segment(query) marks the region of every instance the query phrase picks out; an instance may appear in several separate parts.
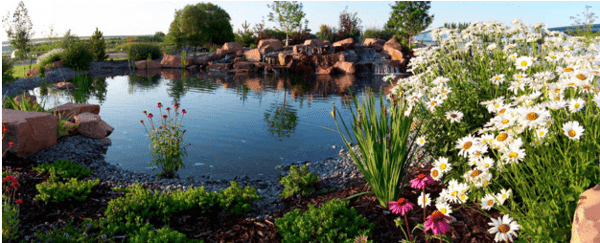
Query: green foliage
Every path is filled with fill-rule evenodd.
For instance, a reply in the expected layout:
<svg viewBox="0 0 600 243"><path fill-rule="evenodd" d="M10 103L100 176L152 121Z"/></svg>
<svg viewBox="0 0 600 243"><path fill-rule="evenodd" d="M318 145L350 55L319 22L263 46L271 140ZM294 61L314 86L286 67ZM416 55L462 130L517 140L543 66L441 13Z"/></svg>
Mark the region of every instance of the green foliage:
<svg viewBox="0 0 600 243"><path fill-rule="evenodd" d="M143 224L136 233L130 234L131 238L128 238L127 242L132 243L161 243L165 242L174 243L200 242L204 241L200 241L187 239L186 235L177 231L171 229L167 226L162 227L161 229L155 230L153 226L149 224Z"/></svg>
<svg viewBox="0 0 600 243"><path fill-rule="evenodd" d="M299 242L352 242L355 237L359 235L371 236L371 231L375 225L359 214L354 208L348 209L348 201L344 200L340 201L332 200L322 204L318 209L313 205L308 205L309 209L303 213L299 208L286 214L281 218L275 220L275 224L282 238L282 242L288 242L292 243Z"/></svg>
<svg viewBox="0 0 600 243"><path fill-rule="evenodd" d="M100 230L97 222L90 219L91 218L86 218L78 229L73 227L73 221L68 221L64 227L59 229L53 230L46 234L39 231L35 231L35 236L42 242L65 243L77 242L78 243L86 243L109 242L113 242L115 241L107 237L105 240L102 240L101 235L91 236Z"/></svg>
<svg viewBox="0 0 600 243"><path fill-rule="evenodd" d="M306 166L301 167L299 171L296 166L290 166L290 173L286 176L280 179L280 184L283 184L285 187L283 191L280 195L281 198L287 198L293 195L298 193L302 195L306 195L310 194L313 190L313 188L319 181L318 177L312 173L308 172ZM281 177L281 175L278 176Z"/></svg>
<svg viewBox="0 0 600 243"><path fill-rule="evenodd" d="M224 190L220 190L219 194L217 194L217 200L221 208L226 211L232 212L237 215L243 215L251 211L252 207L251 202L261 200L260 196L257 195L254 188L250 186L243 187L243 189L239 187L237 182L231 180L231 186Z"/></svg>
<svg viewBox="0 0 600 243"><path fill-rule="evenodd" d="M458 29L459 32L466 28L471 24L468 22L461 23L459 22L458 24L453 22L451 23L444 23L443 27L445 28L452 29Z"/></svg>
<svg viewBox="0 0 600 243"><path fill-rule="evenodd" d="M45 66L40 66L42 67L38 67L38 75L43 78L43 76L44 78L46 74L46 70Z"/></svg>
<svg viewBox="0 0 600 243"><path fill-rule="evenodd" d="M11 204L9 197L3 196L2 199L2 241L7 241L11 239L14 239L18 237L18 226L20 221L18 218L19 213L19 209L17 205L13 202Z"/></svg>
<svg viewBox="0 0 600 243"><path fill-rule="evenodd" d="M61 61L65 67L69 67L77 71L85 71L89 69L90 63L93 59L92 54L86 44L78 41L70 43L61 56Z"/></svg>
<svg viewBox="0 0 600 243"><path fill-rule="evenodd" d="M382 29L374 28L376 27L372 27L366 29L361 37L361 42L365 40L363 39L370 38L379 38L387 41L393 37L393 35L390 31Z"/></svg>
<svg viewBox="0 0 600 243"><path fill-rule="evenodd" d="M105 40L103 36L103 33L98 30L98 28L96 28L96 30L93 34L89 41L89 47L92 55L93 61L103 61L105 60L109 57L106 53L106 47Z"/></svg>
<svg viewBox="0 0 600 243"><path fill-rule="evenodd" d="M27 8L25 8L23 1L20 1L15 11L12 16L12 20L8 16L4 16L3 21L7 36L9 38L10 44L14 50L18 50L17 54L17 58L22 61L26 59L30 51L31 47L30 41L34 34L33 27L30 17L29 17Z"/></svg>
<svg viewBox="0 0 600 243"><path fill-rule="evenodd" d="M249 24L245 21L242 25L243 30L238 30L238 31L235 35L235 42L245 47L249 47L250 45L255 43L255 38L253 37L254 33L249 29Z"/></svg>
<svg viewBox="0 0 600 243"><path fill-rule="evenodd" d="M58 44L62 49L66 49L70 47L73 44L78 42L79 41L77 36L73 34L71 34L71 30L70 29L66 31L64 35L60 40Z"/></svg>
<svg viewBox="0 0 600 243"><path fill-rule="evenodd" d="M392 7L392 13L386 25L387 28L395 31L402 36L407 36L408 43L411 43L412 37L419 34L419 33L427 28L433 21L434 15L429 16L428 12L430 8L430 1L413 1L409 2L403 1L397 1Z"/></svg>
<svg viewBox="0 0 600 243"><path fill-rule="evenodd" d="M128 59L131 60L146 60L151 55L151 59L156 59L161 57L162 55L161 51L159 46L153 43L134 43L130 45L128 45L127 51Z"/></svg>
<svg viewBox="0 0 600 243"><path fill-rule="evenodd" d="M14 81L13 73L14 73L12 60L11 59L7 57L3 57L2 60L2 85L5 85L13 81Z"/></svg>
<svg viewBox="0 0 600 243"><path fill-rule="evenodd" d="M274 1L272 5L266 5L273 11L268 14L269 21L278 23L279 27L277 30L285 31L286 35L285 45L288 46L288 36L295 30L299 31L302 25L302 20L306 15L303 11L303 4L296 1L291 2L285 1Z"/></svg>
<svg viewBox="0 0 600 243"><path fill-rule="evenodd" d="M320 27L320 31L316 33L316 37L320 39L327 40L328 40L332 42L335 40L335 36L333 32L332 28L324 24L323 23Z"/></svg>
<svg viewBox="0 0 600 243"><path fill-rule="evenodd" d="M34 103L34 107L30 105L30 99L25 96L19 103L18 103L13 100L17 95L13 96L7 96L2 103L3 107L3 108L10 109L25 111L43 112L47 112L43 109L43 105L40 105L36 103ZM25 95L27 91L23 90L23 95Z"/></svg>
<svg viewBox="0 0 600 243"><path fill-rule="evenodd" d="M352 38L354 39L360 36L361 31L360 30L360 25L362 21L357 16L358 13L350 14L352 13L347 12L348 7L346 5L346 7L344 11L340 13L339 20L339 31L338 35L342 38L339 39Z"/></svg>
<svg viewBox="0 0 600 243"><path fill-rule="evenodd" d="M32 169L33 171L37 171L40 175L46 173L50 174L49 180L56 182L61 180L65 181L71 178L75 178L80 179L89 175L93 175L93 172L87 169L86 166L77 164L69 160L59 159L52 163L46 163L40 164Z"/></svg>
<svg viewBox="0 0 600 243"><path fill-rule="evenodd" d="M37 201L42 200L47 204L49 202L59 203L64 201L69 198L73 198L78 201L84 201L89 193L91 193L91 188L92 188L99 183L99 178L94 181L89 180L83 181L79 181L75 178L71 178L69 182L66 183L62 182L53 182L50 180L48 180L36 185L36 187L40 193L33 198Z"/></svg>
<svg viewBox="0 0 600 243"><path fill-rule="evenodd" d="M206 42L222 44L226 42L234 41L234 36L233 29L230 23L230 15L224 10L218 6L211 3L199 3L195 5L187 5L182 9L176 11L174 19L171 24L166 38L168 42L180 47L187 45L193 46L202 45Z"/></svg>
<svg viewBox="0 0 600 243"><path fill-rule="evenodd" d="M591 30L592 26L595 21L595 18L599 18L594 13L590 13L589 10L592 6L585 5L586 12L582 13L583 15L583 19L579 19L579 14L575 15L578 17L572 16L571 15L570 19L576 21L573 25L573 29L567 29L567 34L577 36L582 36L583 38L582 40L585 45L588 46L591 44L596 37L600 36L600 31L596 31L595 33Z"/></svg>

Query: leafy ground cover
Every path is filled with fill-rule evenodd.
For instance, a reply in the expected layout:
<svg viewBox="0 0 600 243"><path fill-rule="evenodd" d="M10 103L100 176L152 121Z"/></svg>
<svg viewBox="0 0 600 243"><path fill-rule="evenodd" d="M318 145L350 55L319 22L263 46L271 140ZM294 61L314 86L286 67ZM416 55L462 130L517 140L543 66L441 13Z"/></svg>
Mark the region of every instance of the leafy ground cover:
<svg viewBox="0 0 600 243"><path fill-rule="evenodd" d="M206 242L282 242L274 221L297 208L306 211L311 204L317 206L336 198L342 199L371 189L363 179L357 179L348 183L346 188L325 193L313 194L299 197L295 196L283 200L285 206L273 215L273 220L265 219L254 221L228 212L202 213L198 208L183 211L173 214L166 223L156 217L148 220L156 230L166 226L173 230L183 233L190 239L204 240ZM72 224L75 228L79 228L86 218L93 220L105 218L104 213L111 200L124 197L125 193L114 191L109 187L101 183L92 188L91 192L83 202L71 199L61 203L48 203L47 205L40 201L35 201L34 197L39 194L35 186L49 179L49 174L40 174L32 168L38 165L34 162L8 154L3 161L3 171L13 170L21 185L17 191L17 198L21 199L19 219L19 238L6 242L18 242L26 238L34 239L34 232L43 232L47 234L53 232L63 232L68 223ZM370 239L374 242L397 242L404 237L394 221L398 216L381 207L376 197L372 193L349 199L349 207L355 208L359 214L375 225ZM472 208L456 206L453 214L456 219L447 235L454 242L493 242L494 235L487 232L489 219L473 209L481 210L478 205L467 205ZM422 208L416 207L408 215L409 224L412 228L422 221ZM401 195L410 201L417 201L421 191L406 186ZM422 167L413 167L409 169L408 177L413 178L420 173L428 173L432 166ZM427 187L433 198L438 196L444 187L442 184L437 183ZM416 229L413 236L416 242L425 242L422 231ZM116 242L125 242L127 238L122 235L107 236L107 240L112 239ZM488 213L495 217L499 217L499 211L492 209ZM431 214L435 207L427 207L427 214ZM154 189L151 184L148 189Z"/></svg>

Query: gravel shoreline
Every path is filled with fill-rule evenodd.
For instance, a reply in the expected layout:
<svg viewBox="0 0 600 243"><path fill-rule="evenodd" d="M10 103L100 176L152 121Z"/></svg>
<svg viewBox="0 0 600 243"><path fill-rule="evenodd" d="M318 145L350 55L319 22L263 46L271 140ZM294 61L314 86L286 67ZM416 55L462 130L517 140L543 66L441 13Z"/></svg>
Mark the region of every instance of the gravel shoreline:
<svg viewBox="0 0 600 243"><path fill-rule="evenodd" d="M187 178L165 179L146 173L139 173L125 170L116 165L109 164L105 161L104 154L109 147L98 140L80 136L67 136L58 139L57 144L51 147L45 148L26 157L39 163L48 163L61 159L70 160L78 164L86 165L94 174L86 178L92 180L99 179L101 184L105 184L112 187L126 187L134 183L138 183L151 190L165 191L180 189L185 190L191 186L197 187L205 186L207 191L218 191L230 186L230 182L207 174ZM318 188L325 189L340 189L361 180L364 176L356 167L352 159L343 147L337 158L330 158L320 161L306 161L280 165L281 175L285 176L289 173L290 165L306 166L309 172L316 174L319 178ZM262 200L253 203L253 211L246 216L259 220L263 218L272 219L270 215L279 209L282 202L278 195L282 192L284 187L277 182L276 178L268 179L252 179L245 175L241 175L234 179L242 187L249 185L257 189L257 194L261 196ZM91 64L90 71L84 72L95 77L123 75L130 73L126 62L96 62ZM20 94L24 90L30 90L40 86L41 78L19 79L12 83L2 87L3 96ZM71 79L79 73L67 68L58 68L47 73L46 82L51 83ZM418 148L414 161L421 161L422 166L431 163L432 159L425 156L422 149Z"/></svg>

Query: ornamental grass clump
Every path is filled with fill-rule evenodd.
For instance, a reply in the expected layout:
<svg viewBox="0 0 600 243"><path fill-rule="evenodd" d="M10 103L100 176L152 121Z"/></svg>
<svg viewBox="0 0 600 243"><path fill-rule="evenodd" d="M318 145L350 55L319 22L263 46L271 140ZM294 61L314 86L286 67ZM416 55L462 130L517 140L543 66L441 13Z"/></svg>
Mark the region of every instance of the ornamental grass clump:
<svg viewBox="0 0 600 243"><path fill-rule="evenodd" d="M299 171L296 166L291 166L289 174L286 176L281 178L281 175L279 175L280 183L285 186L284 190L280 196L282 198L287 198L295 194L308 195L314 191L314 187L319 181L318 177L314 174L308 172L306 166L301 167Z"/></svg>
<svg viewBox="0 0 600 243"><path fill-rule="evenodd" d="M354 242L354 238L358 236L365 236L370 237L375 225L362 216L353 208L348 208L349 201L345 200L337 201L340 199L328 201L324 203L318 208L311 204L308 205L308 210L302 212L299 208L286 214L281 218L275 220L275 224L282 238L282 242L296 243L305 242L319 242L323 243L328 242Z"/></svg>
<svg viewBox="0 0 600 243"><path fill-rule="evenodd" d="M173 178L178 170L185 167L183 161L183 157L187 155L184 143L182 137L187 130L186 129L180 130L183 116L187 113L185 109L181 110L182 115L181 120L177 123L179 112L178 113L179 105L176 101L174 105L175 111L175 118L170 117L170 112L171 108L167 106L168 115L162 115L162 102L158 102L157 106L160 110L161 126L156 128L152 119L154 114L143 111L151 125L152 130L148 131L143 120L139 120L144 126L148 135L148 138L153 142L149 146L152 150L154 159L151 164L156 164L161 170L159 176L163 176L167 178Z"/></svg>
<svg viewBox="0 0 600 243"><path fill-rule="evenodd" d="M448 210L450 205L459 203L466 207L469 202L479 205L482 210L498 209L506 217L499 221L494 221L489 233L496 234L496 241L514 241L517 229L522 242L569 242L574 213L580 193L600 182L600 88L598 77L600 70L598 41L591 46L557 31L549 31L540 24L529 26L516 19L512 30L499 21L475 22L462 31L444 28L432 31L440 46L417 49L408 66L414 76L399 79L391 91L406 94L409 107L414 108L416 120L424 126L423 146L437 160L430 174L433 179L447 185L436 202L436 207ZM441 35L449 36L442 40Z"/></svg>

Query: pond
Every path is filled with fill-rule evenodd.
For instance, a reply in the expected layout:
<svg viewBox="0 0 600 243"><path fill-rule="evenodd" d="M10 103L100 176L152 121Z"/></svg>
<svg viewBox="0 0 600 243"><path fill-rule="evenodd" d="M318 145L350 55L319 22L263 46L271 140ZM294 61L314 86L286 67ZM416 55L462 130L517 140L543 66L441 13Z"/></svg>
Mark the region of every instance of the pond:
<svg viewBox="0 0 600 243"><path fill-rule="evenodd" d="M279 165L300 161L319 161L331 157L336 157L343 144L330 112L334 102L349 126L351 120L349 87L361 99L368 87L376 91L383 87L385 95L392 86L382 81L382 76L336 76L314 75L310 77L262 75L258 74L219 76L210 76L204 73L182 75L181 71L173 70L143 76L133 75L108 78L91 78L85 89L79 89L73 94L51 88L37 88L30 93L41 99L46 110L68 102L96 104L101 106L99 116L116 130L108 137L113 141L105 156L106 163L118 164L125 170L155 174L161 170L149 166L153 158L149 147L150 141L140 120L149 125L142 111L147 110L155 115L155 125L159 112L157 102L163 103L163 115L167 106L173 107L176 101L187 113L182 120L182 127L188 130L182 138L187 145L187 155L184 159L185 167L177 173L182 177L208 174L212 177L232 179L236 176L275 178L279 171L274 168Z"/></svg>

